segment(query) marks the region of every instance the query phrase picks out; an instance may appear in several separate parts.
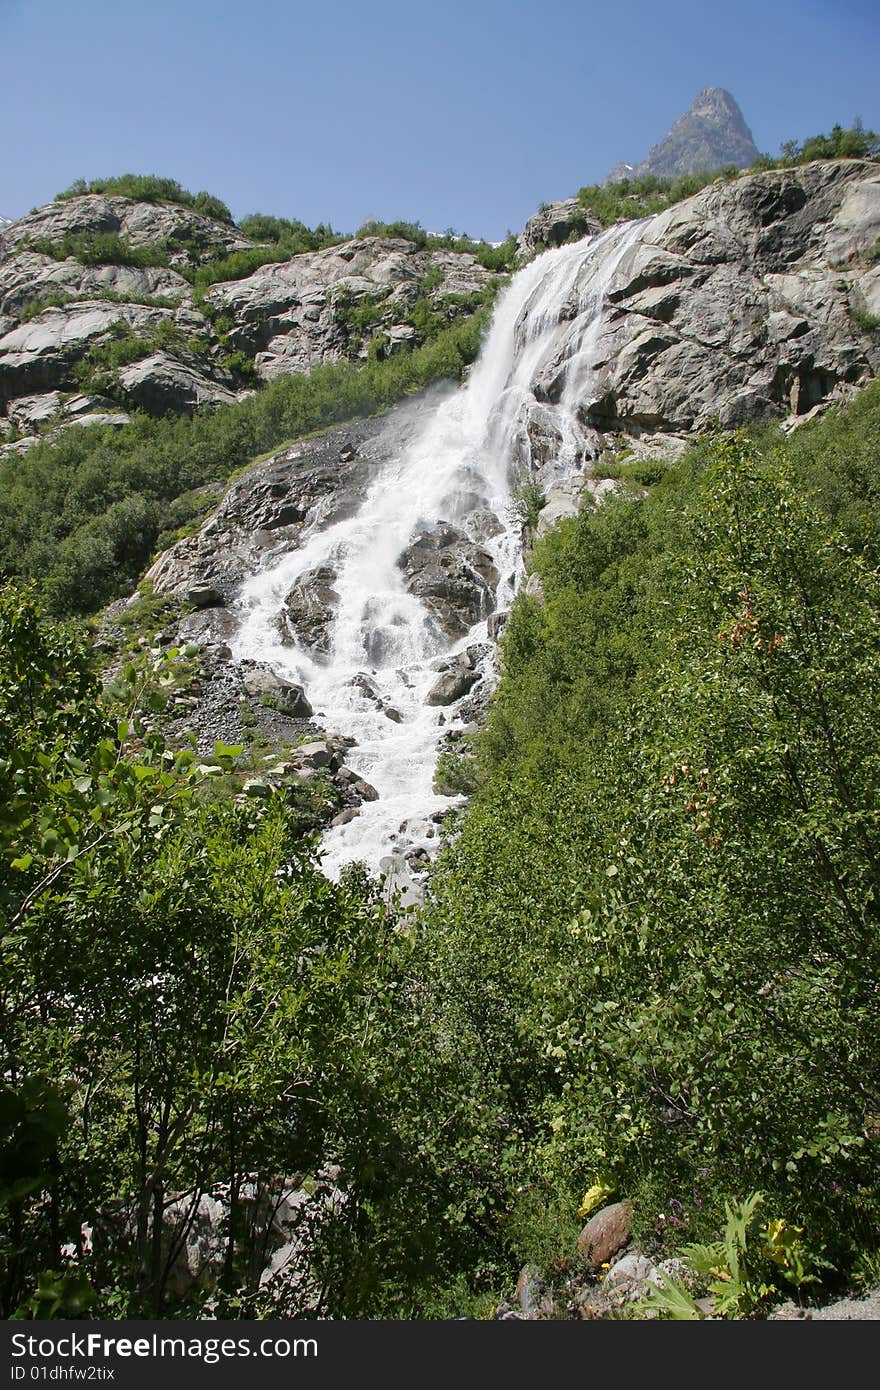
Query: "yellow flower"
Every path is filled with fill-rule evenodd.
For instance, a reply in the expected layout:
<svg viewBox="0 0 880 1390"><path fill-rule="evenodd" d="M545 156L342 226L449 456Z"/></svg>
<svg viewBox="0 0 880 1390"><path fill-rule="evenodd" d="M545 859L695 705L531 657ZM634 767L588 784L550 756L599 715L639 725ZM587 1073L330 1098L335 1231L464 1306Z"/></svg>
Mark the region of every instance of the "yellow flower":
<svg viewBox="0 0 880 1390"><path fill-rule="evenodd" d="M578 1214L580 1218L584 1218L605 1202L607 1198L613 1194L615 1188L609 1185L597 1175L593 1184L586 1193L580 1206Z"/></svg>
<svg viewBox="0 0 880 1390"><path fill-rule="evenodd" d="M791 1226L786 1220L779 1218L768 1222L765 1228L765 1253L773 1261L779 1265L786 1267L789 1263L790 1257L799 1245L799 1238L803 1233L803 1228Z"/></svg>

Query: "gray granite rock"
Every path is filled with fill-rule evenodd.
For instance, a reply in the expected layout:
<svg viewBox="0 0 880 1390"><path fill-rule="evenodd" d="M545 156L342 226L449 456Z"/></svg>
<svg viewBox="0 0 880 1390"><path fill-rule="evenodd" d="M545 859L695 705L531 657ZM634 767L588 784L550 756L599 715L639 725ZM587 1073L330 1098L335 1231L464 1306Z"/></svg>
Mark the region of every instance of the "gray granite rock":
<svg viewBox="0 0 880 1390"><path fill-rule="evenodd" d="M197 409L235 403L237 396L228 373L207 375L193 361L184 361L165 352L158 352L122 368L118 373L119 385L127 400L152 414L190 414ZM226 380L216 380L217 375L222 375Z"/></svg>

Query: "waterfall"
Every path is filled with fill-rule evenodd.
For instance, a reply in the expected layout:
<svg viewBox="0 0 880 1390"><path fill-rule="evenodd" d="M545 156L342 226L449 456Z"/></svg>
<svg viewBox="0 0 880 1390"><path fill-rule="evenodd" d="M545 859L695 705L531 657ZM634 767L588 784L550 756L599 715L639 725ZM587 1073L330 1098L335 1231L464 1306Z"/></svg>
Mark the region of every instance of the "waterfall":
<svg viewBox="0 0 880 1390"><path fill-rule="evenodd" d="M493 603L499 611L509 606L520 574L519 527L511 514L513 485L534 472L530 427L549 420L554 441L553 458L540 474L545 483L583 467L587 442L577 409L590 399L607 319L607 293L618 266L647 226L645 222L618 225L594 237L542 254L515 276L498 301L484 346L465 386L437 406L413 441L380 467L357 513L322 527L317 521L295 551L246 582L237 601L242 620L234 655L270 664L279 674L304 686L318 722L330 733L351 735L357 742L346 757L347 765L377 789L380 799L364 804L357 817L325 834L323 865L331 877L347 862L363 859L374 872L391 852L403 822L408 845L437 835L429 817L461 799L435 795L432 782L440 734L463 721L456 704L444 710L425 702L441 666L471 649L466 661L489 674L486 614L478 614L463 635L450 638L419 596L408 590L399 559L414 538L443 522L459 529L490 558L498 579ZM329 578L336 603L326 652L282 643L277 618L295 581L317 570Z"/></svg>

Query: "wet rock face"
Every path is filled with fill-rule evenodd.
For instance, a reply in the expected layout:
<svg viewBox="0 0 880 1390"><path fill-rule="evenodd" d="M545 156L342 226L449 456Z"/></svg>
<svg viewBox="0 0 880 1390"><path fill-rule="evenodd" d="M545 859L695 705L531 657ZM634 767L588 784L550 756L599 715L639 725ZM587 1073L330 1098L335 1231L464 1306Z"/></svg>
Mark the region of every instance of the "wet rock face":
<svg viewBox="0 0 880 1390"><path fill-rule="evenodd" d="M490 555L458 528L446 523L439 523L420 532L399 558L398 563L403 573L408 591L423 601L446 636L453 640L460 638L475 624L495 609L494 591L499 579Z"/></svg>
<svg viewBox="0 0 880 1390"><path fill-rule="evenodd" d="M852 160L823 162L717 182L651 220L621 260L607 291L609 307L598 339L597 368L578 407L588 456L591 431L686 433L707 430L715 420L727 429L755 420L801 416L818 404L842 396L880 371L880 343L859 318L880 312L880 273L870 254L880 235L880 169L872 162ZM558 450L558 430L552 407L561 399L570 360L584 330L584 318L575 298L570 327L563 313L556 351L533 384L534 401L527 418L528 452L538 469ZM577 291L587 291L592 268L585 262Z"/></svg>
<svg viewBox="0 0 880 1390"><path fill-rule="evenodd" d="M196 534L180 539L160 556L147 573L156 591L186 599L193 588L213 588L222 601L231 602L243 580L297 547L307 526L328 526L356 511L375 472L387 459L408 446L423 423L425 411L441 400L445 392L437 388L400 406L384 418L356 421L285 449L255 465L226 488L218 487L218 505ZM321 652L335 597L331 573L322 576L322 593L312 595L305 577L291 590L285 622L289 639L303 641Z"/></svg>
<svg viewBox="0 0 880 1390"><path fill-rule="evenodd" d="M297 642L311 650L316 655L326 655L330 649L330 631L339 597L333 586L337 576L333 568L324 566L304 572L296 581L286 596L279 624L284 642Z"/></svg>
<svg viewBox="0 0 880 1390"><path fill-rule="evenodd" d="M372 442L380 432L378 422L360 422L344 428L332 430L314 441L282 451L248 471L225 491L216 510L195 535L183 538L163 553L147 573L157 591L185 598L193 587L211 587L229 601L245 577L297 545L307 524L319 517L329 523L355 509L363 493L372 463ZM321 616L317 599L308 613L311 596L297 585L290 597L288 638L299 640L298 621L303 623L304 639L321 640Z"/></svg>

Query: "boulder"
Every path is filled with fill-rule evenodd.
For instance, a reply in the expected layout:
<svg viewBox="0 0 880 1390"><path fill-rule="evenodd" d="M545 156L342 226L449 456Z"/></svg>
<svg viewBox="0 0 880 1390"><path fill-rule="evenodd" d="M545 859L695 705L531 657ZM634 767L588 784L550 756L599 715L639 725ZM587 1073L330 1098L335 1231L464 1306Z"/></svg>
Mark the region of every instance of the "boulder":
<svg viewBox="0 0 880 1390"><path fill-rule="evenodd" d="M586 479L583 475L577 474L554 485L546 493L545 505L540 511L535 534L538 539L558 525L561 520L575 516L579 513L586 488Z"/></svg>
<svg viewBox="0 0 880 1390"><path fill-rule="evenodd" d="M535 1265L527 1264L521 1270L518 1277L516 1294L518 1303L523 1316L528 1319L538 1318L547 1296L547 1287L540 1270Z"/></svg>
<svg viewBox="0 0 880 1390"><path fill-rule="evenodd" d="M333 586L337 573L329 566L322 566L304 572L295 582L285 598L279 621L283 641L299 643L316 654L326 655L330 648L330 630L339 596Z"/></svg>
<svg viewBox="0 0 880 1390"><path fill-rule="evenodd" d="M186 600L197 609L216 607L221 607L225 604L223 594L217 589L209 585L195 585L186 592Z"/></svg>
<svg viewBox="0 0 880 1390"><path fill-rule="evenodd" d="M510 609L505 611L493 613L488 619L487 628L488 635L492 641L497 642L505 628L510 616Z"/></svg>
<svg viewBox="0 0 880 1390"><path fill-rule="evenodd" d="M611 1266L604 1281L603 1288L605 1293L621 1302L635 1302L644 1297L661 1282L654 1261L642 1254L634 1252L623 1256Z"/></svg>
<svg viewBox="0 0 880 1390"><path fill-rule="evenodd" d="M589 1266L597 1270L629 1242L632 1232L631 1224L632 1202L622 1201L604 1207L589 1220L579 1235L577 1242L578 1253Z"/></svg>
<svg viewBox="0 0 880 1390"><path fill-rule="evenodd" d="M487 616L494 608L494 591L498 578L491 556L457 527L441 522L420 532L398 559L408 591L421 599L447 637L454 639L464 636L474 624Z"/></svg>
<svg viewBox="0 0 880 1390"><path fill-rule="evenodd" d="M460 699L470 691L479 678L478 672L459 667L455 667L440 674L426 697L426 704L433 706L448 706Z"/></svg>
<svg viewBox="0 0 880 1390"><path fill-rule="evenodd" d="M231 379L227 375L225 384L209 376L192 362L185 362L165 352L157 352L125 367L121 368L118 375L120 388L131 402L151 414L191 414L195 409L235 403L237 396L230 384Z"/></svg>
<svg viewBox="0 0 880 1390"><path fill-rule="evenodd" d="M496 514L489 508L478 506L469 513L463 524L469 538L479 545L501 533L506 529Z"/></svg>
<svg viewBox="0 0 880 1390"><path fill-rule="evenodd" d="M338 756L333 748L326 742L322 740L315 740L301 745L293 751L292 758L297 768L307 767L314 768L326 768L330 770L336 770L340 767Z"/></svg>
<svg viewBox="0 0 880 1390"><path fill-rule="evenodd" d="M29 433L54 420L61 414L63 408L61 395L57 390L41 394L22 397L14 401L9 407L7 414L10 424L20 431Z"/></svg>
<svg viewBox="0 0 880 1390"><path fill-rule="evenodd" d="M351 785L353 790L361 800L371 802L379 799L379 793L377 789L361 778L356 778Z"/></svg>
<svg viewBox="0 0 880 1390"><path fill-rule="evenodd" d="M250 778L245 781L243 785L243 791L246 797L258 799L267 799L271 796L273 788L270 783L258 778Z"/></svg>
<svg viewBox="0 0 880 1390"><path fill-rule="evenodd" d="M281 713L291 718L300 719L308 719L313 715L313 710L301 686L287 681L267 669L258 669L246 671L243 677L243 685L248 694L258 697L262 697ZM301 755L303 750L298 748L297 755Z"/></svg>

